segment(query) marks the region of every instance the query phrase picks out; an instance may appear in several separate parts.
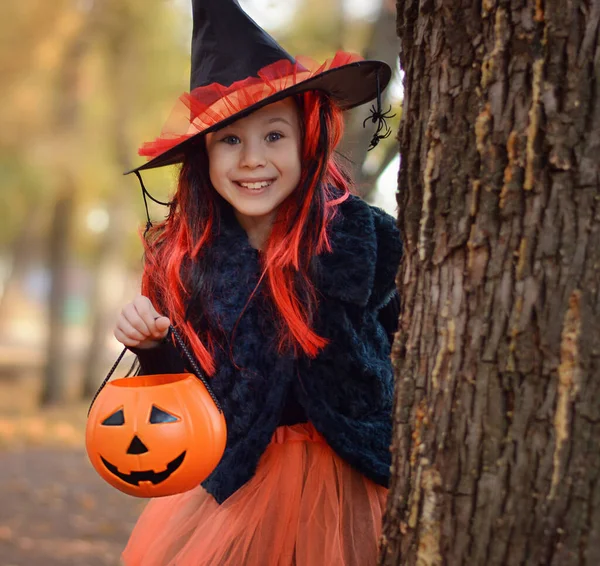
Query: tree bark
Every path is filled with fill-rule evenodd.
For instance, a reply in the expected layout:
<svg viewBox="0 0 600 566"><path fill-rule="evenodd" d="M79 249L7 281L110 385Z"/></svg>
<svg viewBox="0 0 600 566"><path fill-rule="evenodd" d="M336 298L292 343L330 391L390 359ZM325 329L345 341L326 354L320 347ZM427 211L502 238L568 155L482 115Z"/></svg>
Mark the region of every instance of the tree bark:
<svg viewBox="0 0 600 566"><path fill-rule="evenodd" d="M600 565L600 53L599 38L600 0L482 0L398 0L398 32L402 40L401 63L405 73L405 96L400 130L399 221L406 249L398 280L404 308L392 354L397 374L391 487L382 540L381 565L549 565Z"/></svg>

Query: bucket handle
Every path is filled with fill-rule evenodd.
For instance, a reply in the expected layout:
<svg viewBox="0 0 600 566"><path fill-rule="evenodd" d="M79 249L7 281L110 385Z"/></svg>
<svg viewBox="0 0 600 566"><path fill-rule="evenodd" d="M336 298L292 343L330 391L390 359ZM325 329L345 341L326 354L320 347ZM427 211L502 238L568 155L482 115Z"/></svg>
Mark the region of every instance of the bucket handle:
<svg viewBox="0 0 600 566"><path fill-rule="evenodd" d="M222 408L214 392L207 381L202 371L199 367L195 359L190 352L177 330L171 325L169 328L169 333L173 335L178 345L184 353L192 368L194 374L203 384L206 388L211 398L215 404L220 414L223 412ZM88 416L95 401L99 394L108 382L128 349L126 346L120 354L96 392L90 404L88 411Z"/></svg>

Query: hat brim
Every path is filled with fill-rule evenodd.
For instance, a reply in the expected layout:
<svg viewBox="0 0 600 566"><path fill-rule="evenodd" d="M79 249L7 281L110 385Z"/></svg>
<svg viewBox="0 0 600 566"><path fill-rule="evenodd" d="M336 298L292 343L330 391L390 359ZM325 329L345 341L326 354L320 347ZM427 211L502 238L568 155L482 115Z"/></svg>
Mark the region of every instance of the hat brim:
<svg viewBox="0 0 600 566"><path fill-rule="evenodd" d="M320 74L275 93L244 109L231 115L217 123L192 136L145 163L124 173L125 175L140 171L176 164L182 161L187 151L206 134L220 129L248 115L262 107L296 94L311 90L323 91L330 95L342 110L347 110L361 105L374 99L377 95L377 75L381 92L390 82L392 72L390 67L385 62L372 60L362 60L324 71Z"/></svg>

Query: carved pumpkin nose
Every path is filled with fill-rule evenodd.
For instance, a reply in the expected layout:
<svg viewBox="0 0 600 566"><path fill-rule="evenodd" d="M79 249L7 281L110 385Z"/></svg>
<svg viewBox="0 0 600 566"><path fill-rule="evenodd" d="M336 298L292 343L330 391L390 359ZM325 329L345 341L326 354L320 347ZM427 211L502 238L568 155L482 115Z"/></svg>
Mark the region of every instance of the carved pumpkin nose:
<svg viewBox="0 0 600 566"><path fill-rule="evenodd" d="M136 434L128 447L127 454L143 454L149 451Z"/></svg>

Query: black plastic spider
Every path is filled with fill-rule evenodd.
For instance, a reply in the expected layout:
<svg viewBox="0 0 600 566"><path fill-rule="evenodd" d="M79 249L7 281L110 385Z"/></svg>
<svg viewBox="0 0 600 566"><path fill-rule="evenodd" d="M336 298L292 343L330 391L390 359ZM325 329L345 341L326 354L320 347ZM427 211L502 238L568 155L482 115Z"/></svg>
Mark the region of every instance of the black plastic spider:
<svg viewBox="0 0 600 566"><path fill-rule="evenodd" d="M391 135L392 131L387 124L385 120L395 117L395 114L390 114L392 109L391 105L387 112L381 112L380 107L376 109L375 105L372 105L369 116L363 121L363 128L366 127L366 123L370 120L373 124L377 123L377 128L371 140L369 147L369 151L378 145L380 140L387 138Z"/></svg>

